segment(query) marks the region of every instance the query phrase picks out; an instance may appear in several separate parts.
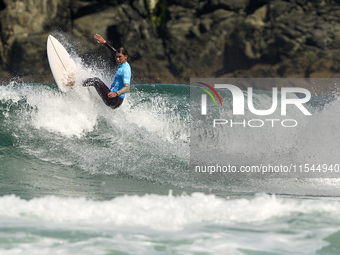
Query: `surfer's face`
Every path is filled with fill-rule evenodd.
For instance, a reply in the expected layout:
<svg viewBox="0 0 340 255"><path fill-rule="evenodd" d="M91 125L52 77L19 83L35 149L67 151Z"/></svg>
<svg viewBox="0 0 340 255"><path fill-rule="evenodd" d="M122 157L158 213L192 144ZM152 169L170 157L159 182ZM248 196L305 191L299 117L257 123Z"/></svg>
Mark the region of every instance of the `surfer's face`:
<svg viewBox="0 0 340 255"><path fill-rule="evenodd" d="M118 53L117 51L116 56L116 61L118 65L120 65L126 62L128 57L128 56L121 53Z"/></svg>

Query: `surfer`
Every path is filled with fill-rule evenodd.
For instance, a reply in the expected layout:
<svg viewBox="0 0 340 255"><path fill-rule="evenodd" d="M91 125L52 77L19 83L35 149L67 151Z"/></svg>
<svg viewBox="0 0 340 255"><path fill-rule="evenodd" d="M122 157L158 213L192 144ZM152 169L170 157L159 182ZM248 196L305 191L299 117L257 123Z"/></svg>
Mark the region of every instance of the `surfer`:
<svg viewBox="0 0 340 255"><path fill-rule="evenodd" d="M128 62L127 63L128 55L127 50L122 47L116 49L109 44L101 35L95 33L94 37L98 43L103 44L115 54L115 58L118 65L117 71L110 89L107 87L103 81L96 77L87 79L83 82L83 86L94 86L100 96L106 105L111 107L113 109L118 108L122 103L125 97L125 93L129 92L130 88L131 72L131 68ZM73 78L74 74L69 75L69 82L66 84L69 86L73 86L75 82Z"/></svg>

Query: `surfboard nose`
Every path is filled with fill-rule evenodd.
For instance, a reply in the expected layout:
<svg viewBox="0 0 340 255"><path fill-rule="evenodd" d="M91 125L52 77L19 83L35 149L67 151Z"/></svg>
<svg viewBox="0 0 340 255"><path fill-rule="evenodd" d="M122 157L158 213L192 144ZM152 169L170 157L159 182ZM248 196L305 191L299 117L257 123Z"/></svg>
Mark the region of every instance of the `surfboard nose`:
<svg viewBox="0 0 340 255"><path fill-rule="evenodd" d="M52 40L53 39L58 40L56 38L51 35L48 35L48 40Z"/></svg>

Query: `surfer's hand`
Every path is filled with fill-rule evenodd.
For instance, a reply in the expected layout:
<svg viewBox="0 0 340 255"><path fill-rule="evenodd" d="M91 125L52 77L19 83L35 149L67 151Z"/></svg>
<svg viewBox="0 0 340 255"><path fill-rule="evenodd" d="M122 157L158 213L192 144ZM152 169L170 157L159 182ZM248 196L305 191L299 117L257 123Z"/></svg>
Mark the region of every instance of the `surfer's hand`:
<svg viewBox="0 0 340 255"><path fill-rule="evenodd" d="M108 95L109 98L113 98L117 96L116 92L109 92Z"/></svg>
<svg viewBox="0 0 340 255"><path fill-rule="evenodd" d="M97 41L97 42L101 44L105 44L106 42L106 41L101 35L97 34L95 34L94 37Z"/></svg>

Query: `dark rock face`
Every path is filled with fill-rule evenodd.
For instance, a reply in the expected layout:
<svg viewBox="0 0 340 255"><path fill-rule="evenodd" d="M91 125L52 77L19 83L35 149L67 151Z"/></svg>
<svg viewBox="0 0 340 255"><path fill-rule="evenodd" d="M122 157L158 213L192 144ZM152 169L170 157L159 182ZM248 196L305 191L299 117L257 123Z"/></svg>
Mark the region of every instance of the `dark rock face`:
<svg viewBox="0 0 340 255"><path fill-rule="evenodd" d="M340 57L340 0L209 0L82 0L24 0L20 1L0 0L0 71L7 71L14 75L26 76L31 74L33 81L40 82L41 77L52 80L46 57L46 41L48 34L62 31L68 38L77 44L76 51L87 61L101 58L113 65L114 62L106 49L95 42L93 36L96 32L102 35L116 47L124 46L129 52L130 62L133 69L134 83L188 83L190 77L338 77L340 73L339 67Z"/></svg>
<svg viewBox="0 0 340 255"><path fill-rule="evenodd" d="M1 43L0 41L1 65L2 70L8 71L13 75L34 75L47 73L48 65L46 57L46 42L47 36L46 32L55 29L62 29L67 30L71 29L71 23L69 6L69 0L35 0L17 1L3 0L1 5L0 20Z"/></svg>

